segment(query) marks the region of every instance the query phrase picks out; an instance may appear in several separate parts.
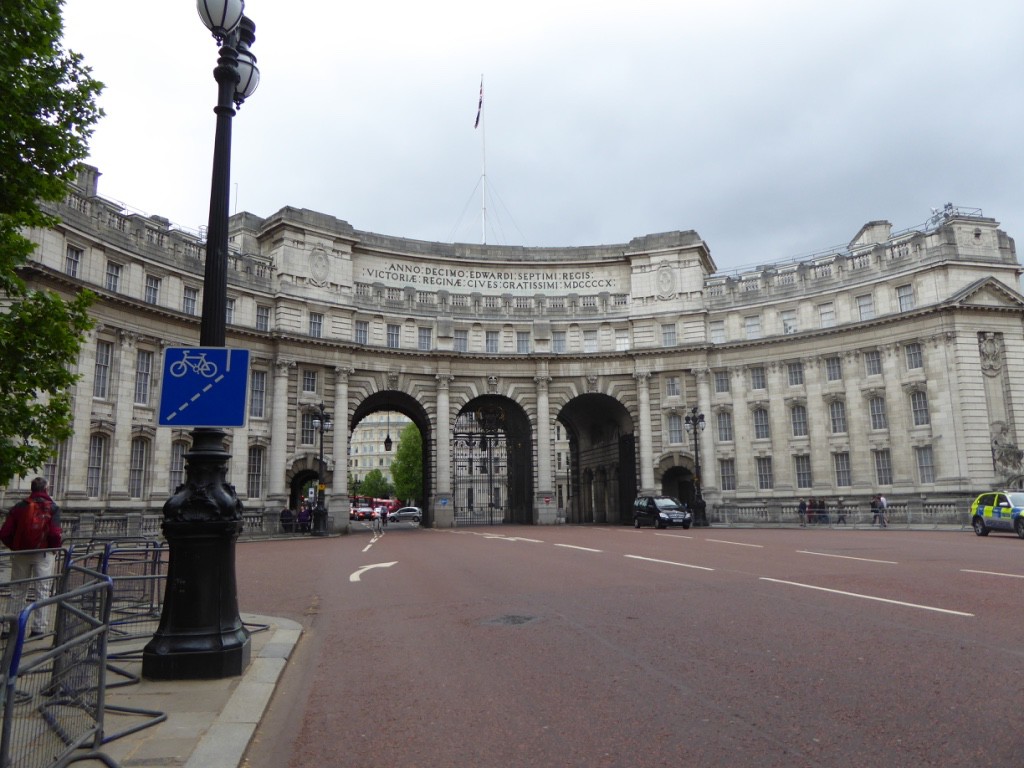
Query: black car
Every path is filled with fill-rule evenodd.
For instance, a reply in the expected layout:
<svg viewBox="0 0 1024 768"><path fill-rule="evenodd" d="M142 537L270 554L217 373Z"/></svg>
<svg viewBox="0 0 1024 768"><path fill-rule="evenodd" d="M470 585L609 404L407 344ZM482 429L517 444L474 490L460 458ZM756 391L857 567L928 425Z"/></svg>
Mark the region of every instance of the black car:
<svg viewBox="0 0 1024 768"><path fill-rule="evenodd" d="M677 498L665 496L640 496L635 501L633 507L633 523L635 528L639 528L643 525L651 525L659 529L674 525L689 529L692 523L692 514Z"/></svg>

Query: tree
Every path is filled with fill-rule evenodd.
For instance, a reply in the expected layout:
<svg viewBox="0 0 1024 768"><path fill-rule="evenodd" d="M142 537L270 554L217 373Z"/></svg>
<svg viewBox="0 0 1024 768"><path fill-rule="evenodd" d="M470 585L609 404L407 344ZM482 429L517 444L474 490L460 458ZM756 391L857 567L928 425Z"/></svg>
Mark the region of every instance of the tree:
<svg viewBox="0 0 1024 768"><path fill-rule="evenodd" d="M390 498L392 492L392 488L382 472L378 469L373 469L364 477L360 484L360 495L368 496L372 498Z"/></svg>
<svg viewBox="0 0 1024 768"><path fill-rule="evenodd" d="M395 457L391 465L391 472L395 485L397 497L408 502L423 498L422 438L418 427L410 423L404 427L399 439Z"/></svg>
<svg viewBox="0 0 1024 768"><path fill-rule="evenodd" d="M39 467L52 455L54 445L72 435L71 388L78 377L70 372L76 361L84 333L91 325L87 310L94 296L86 291L67 301L53 292L29 289L20 273L35 245L22 233L29 228L52 228L58 220L42 210L41 203L62 201L79 163L88 155L88 139L102 113L95 101L103 85L92 78L80 55L62 49L62 0L6 0L0 4L0 486Z"/></svg>

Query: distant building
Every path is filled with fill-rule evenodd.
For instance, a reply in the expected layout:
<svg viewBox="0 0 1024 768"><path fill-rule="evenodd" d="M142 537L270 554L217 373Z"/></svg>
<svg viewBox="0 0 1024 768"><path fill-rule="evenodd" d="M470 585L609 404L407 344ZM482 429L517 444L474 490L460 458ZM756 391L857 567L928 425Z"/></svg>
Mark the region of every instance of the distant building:
<svg viewBox="0 0 1024 768"><path fill-rule="evenodd" d="M980 211L947 206L920 227L894 232L888 221L869 222L846 246L805 259L719 273L706 243L692 230L641 236L628 243L564 249L434 243L362 232L327 214L287 207L264 219L245 212L231 217L227 344L252 350L247 425L230 431L230 478L247 510L279 510L318 474L318 447L311 414L321 402L335 417L324 441L328 498L347 505L347 473L383 467L379 419L391 412L391 440L398 440L402 413L423 435L426 525L445 526L485 522L629 522L629 504L637 493L667 493L692 502L699 482L710 509L742 504L794 505L800 495L862 503L879 490L895 505L956 504L979 490L1020 481L1024 401L1024 302L1014 241ZM62 224L29 234L39 245L24 273L30 284L69 295L85 287L96 292L95 323L79 358L74 433L46 468L58 499L69 510L157 511L183 479L189 431L156 427L164 347L195 344L198 340L205 251L201 237L98 196L96 169L87 167L63 204L53 207ZM686 416L705 415L705 431L687 432Z"/></svg>
<svg viewBox="0 0 1024 768"><path fill-rule="evenodd" d="M410 423L409 419L400 413L378 412L363 419L353 430L349 443L349 473L355 481L361 482L371 470L378 469L390 484L395 481L391 473L391 466L402 430ZM389 436L392 441L390 451L385 446L385 441Z"/></svg>

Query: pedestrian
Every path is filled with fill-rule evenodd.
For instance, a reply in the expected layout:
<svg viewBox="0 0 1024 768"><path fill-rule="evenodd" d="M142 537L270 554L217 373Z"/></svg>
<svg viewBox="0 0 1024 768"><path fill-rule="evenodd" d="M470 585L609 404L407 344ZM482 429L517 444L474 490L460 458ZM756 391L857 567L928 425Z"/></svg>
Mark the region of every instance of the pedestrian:
<svg viewBox="0 0 1024 768"><path fill-rule="evenodd" d="M291 533L294 529L294 516L290 508L285 507L280 513L280 526L282 531L286 533Z"/></svg>
<svg viewBox="0 0 1024 768"><path fill-rule="evenodd" d="M299 509L296 518L296 530L301 533L309 533L310 529L312 513L308 503L303 503Z"/></svg>
<svg viewBox="0 0 1024 768"><path fill-rule="evenodd" d="M807 503L805 499L801 497L799 501L797 509L798 511L800 522L800 527L806 527L807 515Z"/></svg>
<svg viewBox="0 0 1024 768"><path fill-rule="evenodd" d="M380 508L374 508L371 514L372 530L376 533L382 533L383 524L381 519Z"/></svg>
<svg viewBox="0 0 1024 768"><path fill-rule="evenodd" d="M870 506L872 513L872 517L871 524L874 525L878 522L879 514L879 498L877 494L872 497L870 502Z"/></svg>
<svg viewBox="0 0 1024 768"><path fill-rule="evenodd" d="M11 575L11 594L16 614L20 612L27 597L30 586L34 588L37 600L44 600L51 595L54 554L48 550L60 547L62 543L62 531L60 527L60 509L48 493L48 484L45 478L37 477L32 480L30 496L11 507L3 525L0 529L0 542L13 551ZM30 638L44 635L48 629L50 607L33 611ZM5 627L2 634L8 634Z"/></svg>
<svg viewBox="0 0 1024 768"><path fill-rule="evenodd" d="M878 494L878 508L880 527L887 528L887 501L883 494Z"/></svg>

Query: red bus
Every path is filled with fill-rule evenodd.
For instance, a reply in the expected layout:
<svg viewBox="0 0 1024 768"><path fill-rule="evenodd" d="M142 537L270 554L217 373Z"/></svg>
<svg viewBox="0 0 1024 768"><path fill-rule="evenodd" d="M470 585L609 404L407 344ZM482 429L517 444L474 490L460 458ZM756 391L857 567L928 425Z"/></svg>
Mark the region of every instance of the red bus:
<svg viewBox="0 0 1024 768"><path fill-rule="evenodd" d="M396 499L374 498L366 496L351 496L351 505L353 508L366 507L373 509L383 506L389 512L397 511L402 505L401 501Z"/></svg>

